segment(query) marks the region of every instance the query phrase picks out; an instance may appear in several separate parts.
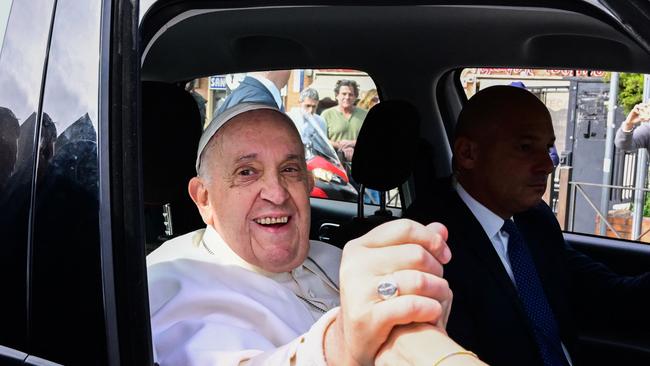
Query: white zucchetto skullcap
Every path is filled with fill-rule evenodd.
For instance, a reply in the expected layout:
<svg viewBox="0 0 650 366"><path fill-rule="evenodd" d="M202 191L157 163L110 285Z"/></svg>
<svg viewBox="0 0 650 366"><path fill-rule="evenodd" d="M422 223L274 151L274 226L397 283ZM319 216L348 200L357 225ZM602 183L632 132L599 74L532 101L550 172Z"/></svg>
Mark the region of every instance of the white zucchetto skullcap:
<svg viewBox="0 0 650 366"><path fill-rule="evenodd" d="M198 175L201 161L201 155L211 139L216 133L220 129L228 122L237 116L248 111L268 109L276 111L283 114L276 106L261 103L251 102L246 102L242 103L239 103L215 116L201 135L198 146L196 163L195 167ZM295 124L291 123L295 127Z"/></svg>

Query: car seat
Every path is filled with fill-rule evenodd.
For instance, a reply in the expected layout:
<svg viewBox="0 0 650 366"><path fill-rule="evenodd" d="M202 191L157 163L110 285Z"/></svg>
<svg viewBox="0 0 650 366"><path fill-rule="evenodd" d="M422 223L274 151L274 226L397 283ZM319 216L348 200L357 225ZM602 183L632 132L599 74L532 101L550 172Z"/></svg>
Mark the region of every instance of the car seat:
<svg viewBox="0 0 650 366"><path fill-rule="evenodd" d="M397 100L387 100L375 105L370 109L357 138L352 163L352 177L358 186L360 191L357 209L357 216L347 223L340 226L332 238L332 243L340 247L344 246L347 242L364 234L381 224L394 219L392 212L386 209L386 197L385 192L398 187L407 181L412 172L417 156L419 137L419 126L420 120L417 108L407 101ZM364 217L364 190L367 188L380 191L380 207L372 216Z"/></svg>
<svg viewBox="0 0 650 366"><path fill-rule="evenodd" d="M187 186L190 179L196 175L195 168L196 152L203 125L197 103L191 95L181 87L161 82L142 82L142 95L143 177L147 254L167 239L201 228L204 225L196 207L189 196Z"/></svg>

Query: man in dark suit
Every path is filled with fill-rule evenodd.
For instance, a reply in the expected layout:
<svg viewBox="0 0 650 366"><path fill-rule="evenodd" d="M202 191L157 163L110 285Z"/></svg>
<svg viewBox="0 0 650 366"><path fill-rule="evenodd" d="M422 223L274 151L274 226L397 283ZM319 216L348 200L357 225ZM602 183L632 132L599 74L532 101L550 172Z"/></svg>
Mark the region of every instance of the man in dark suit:
<svg viewBox="0 0 650 366"><path fill-rule="evenodd" d="M273 70L275 71L257 72L249 73L241 82L239 86L230 94L214 114L216 116L234 105L245 102L255 102L275 106L284 112L280 91L287 84L292 70Z"/></svg>
<svg viewBox="0 0 650 366"><path fill-rule="evenodd" d="M576 318L587 313L600 316L592 322L623 324L641 320L648 325L648 290L650 286L650 276L626 277L616 275L603 265L574 250L565 242L560 228L551 210L541 199L546 187L547 177L554 167L548 153L555 140L550 114L542 102L525 89L506 86L495 86L481 91L471 98L459 116L453 148L454 175L447 185L448 190L417 199L406 215L422 222L441 221L449 230L449 244L453 257L443 273L455 295L447 329L450 336L491 365L579 365L579 352L576 347Z"/></svg>

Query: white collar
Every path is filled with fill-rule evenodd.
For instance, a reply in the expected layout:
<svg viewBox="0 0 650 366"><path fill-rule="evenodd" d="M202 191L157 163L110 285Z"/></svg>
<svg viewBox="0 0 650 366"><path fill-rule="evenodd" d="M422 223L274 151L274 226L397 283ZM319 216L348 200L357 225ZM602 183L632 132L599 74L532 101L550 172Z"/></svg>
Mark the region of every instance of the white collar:
<svg viewBox="0 0 650 366"><path fill-rule="evenodd" d="M468 207L474 216L480 224L488 237L491 239L501 230L505 221L501 217L494 213L475 199L454 179L454 186L461 199Z"/></svg>
<svg viewBox="0 0 650 366"><path fill-rule="evenodd" d="M202 244L206 250L210 253L219 264L224 265L231 265L241 267L248 270L279 281L285 280L290 276L288 272L280 273L274 273L266 271L259 267L249 263L242 258L236 253L229 246L220 235L212 226L208 225L204 233L202 240Z"/></svg>
<svg viewBox="0 0 650 366"><path fill-rule="evenodd" d="M269 91L272 95L279 109L282 109L282 101L280 91L277 87L276 85L266 78L263 77L258 75L253 74L249 75L249 76L257 80L265 86Z"/></svg>
<svg viewBox="0 0 650 366"><path fill-rule="evenodd" d="M201 239L199 245L210 254L211 260L222 265L228 265L237 266L272 279L278 282L286 282L299 275L305 269L319 277L324 282L338 291L336 283L332 281L320 266L308 258L300 265L289 272L275 273L267 271L246 261L233 251L216 230L212 226L208 225L205 230Z"/></svg>

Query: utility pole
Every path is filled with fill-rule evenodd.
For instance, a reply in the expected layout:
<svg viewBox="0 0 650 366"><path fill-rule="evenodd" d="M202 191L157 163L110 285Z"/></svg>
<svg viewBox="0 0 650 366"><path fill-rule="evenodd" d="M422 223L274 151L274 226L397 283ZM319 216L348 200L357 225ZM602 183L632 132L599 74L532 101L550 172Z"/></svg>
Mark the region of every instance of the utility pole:
<svg viewBox="0 0 650 366"><path fill-rule="evenodd" d="M637 155L636 179L634 199L634 209L632 235L631 239L636 240L641 236L643 215L645 197L645 192L638 189L645 189L648 172L647 166L648 156L647 148L639 148ZM650 98L650 75L646 74L644 77L643 100L646 103Z"/></svg>
<svg viewBox="0 0 650 366"><path fill-rule="evenodd" d="M611 75L610 83L608 107L606 137L605 154L603 162L603 170L601 196L600 212L605 219L601 218L599 227L601 236L605 236L607 227L605 221L607 220L609 208L610 188L604 186L611 184L612 166L612 162L614 154L615 117L617 106L617 102L619 78L619 73L614 71Z"/></svg>

